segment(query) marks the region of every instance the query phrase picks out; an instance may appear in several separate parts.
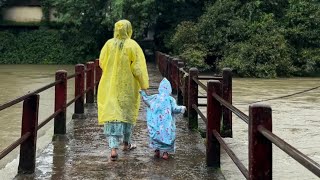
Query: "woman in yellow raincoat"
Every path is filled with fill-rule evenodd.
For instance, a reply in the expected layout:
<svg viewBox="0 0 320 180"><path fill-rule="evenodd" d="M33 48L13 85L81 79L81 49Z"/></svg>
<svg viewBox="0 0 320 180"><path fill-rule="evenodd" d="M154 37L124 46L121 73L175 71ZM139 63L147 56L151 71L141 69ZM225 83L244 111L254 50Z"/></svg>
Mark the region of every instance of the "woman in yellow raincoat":
<svg viewBox="0 0 320 180"><path fill-rule="evenodd" d="M103 72L98 89L98 120L100 125L104 125L104 132L108 138L109 147L111 150L111 160L116 160L117 156L117 150L120 144L120 141L123 137L124 146L124 150L128 150L131 149L131 145L130 140L133 127L135 125L138 115L140 104L139 89L146 90L149 86L149 81L145 57L142 50L136 41L131 39L132 33L132 27L130 22L126 20L121 20L115 23L114 32L114 37L106 42L100 53L100 66Z"/></svg>

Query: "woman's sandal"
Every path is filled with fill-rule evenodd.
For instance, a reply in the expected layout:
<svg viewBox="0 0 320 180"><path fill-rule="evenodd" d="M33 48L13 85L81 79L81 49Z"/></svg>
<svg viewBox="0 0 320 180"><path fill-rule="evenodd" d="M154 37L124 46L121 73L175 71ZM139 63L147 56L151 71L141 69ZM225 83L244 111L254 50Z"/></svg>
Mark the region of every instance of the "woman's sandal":
<svg viewBox="0 0 320 180"><path fill-rule="evenodd" d="M129 151L137 148L136 144L128 144L127 146L123 148L123 151Z"/></svg>
<svg viewBox="0 0 320 180"><path fill-rule="evenodd" d="M154 153L155 151L154 157L156 158L160 158L160 150L155 150Z"/></svg>
<svg viewBox="0 0 320 180"><path fill-rule="evenodd" d="M169 158L169 154L166 152L164 152L162 157L164 160L168 160Z"/></svg>

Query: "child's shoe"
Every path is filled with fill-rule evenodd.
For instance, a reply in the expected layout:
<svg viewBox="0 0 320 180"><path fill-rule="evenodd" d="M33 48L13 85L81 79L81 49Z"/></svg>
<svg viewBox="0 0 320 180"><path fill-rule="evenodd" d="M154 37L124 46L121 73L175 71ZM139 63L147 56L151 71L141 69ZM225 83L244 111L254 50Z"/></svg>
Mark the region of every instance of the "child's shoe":
<svg viewBox="0 0 320 180"><path fill-rule="evenodd" d="M153 151L155 152L154 157L156 158L160 158L160 151L158 150Z"/></svg>
<svg viewBox="0 0 320 180"><path fill-rule="evenodd" d="M168 160L169 158L169 154L166 152L164 152L162 157L164 160Z"/></svg>

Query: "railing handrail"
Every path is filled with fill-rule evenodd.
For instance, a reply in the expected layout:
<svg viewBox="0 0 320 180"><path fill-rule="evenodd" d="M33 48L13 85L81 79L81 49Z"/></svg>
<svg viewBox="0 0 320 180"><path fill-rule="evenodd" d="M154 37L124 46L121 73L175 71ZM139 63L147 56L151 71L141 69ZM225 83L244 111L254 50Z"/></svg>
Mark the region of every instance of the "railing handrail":
<svg viewBox="0 0 320 180"><path fill-rule="evenodd" d="M197 77L193 77L193 79L201 88L207 92L208 90L207 86L204 85Z"/></svg>
<svg viewBox="0 0 320 180"><path fill-rule="evenodd" d="M1 111L10 107L23 101L32 95L40 93L48 89L53 87L58 84L62 82L63 81L56 81L54 82L53 82L49 84L37 89L22 96L16 98L6 103L0 105L0 111Z"/></svg>
<svg viewBox="0 0 320 180"><path fill-rule="evenodd" d="M217 94L213 93L212 95L215 99L221 103L221 105L222 105L227 108L236 115L242 120L248 124L249 122L249 116L244 113L240 110L238 109L234 106L223 99L219 96Z"/></svg>
<svg viewBox="0 0 320 180"><path fill-rule="evenodd" d="M0 161L3 158L17 147L27 139L31 134L30 132L27 132L14 142L10 145L5 148L5 149L0 152Z"/></svg>
<svg viewBox="0 0 320 180"><path fill-rule="evenodd" d="M181 89L188 92L188 96L183 98L187 98L188 114L189 123L196 124L197 126L197 120L192 120L199 115L206 125L207 131L207 165L212 165L216 166L216 162L220 168L220 157L212 162L212 158L216 156L208 154L208 152L220 152L219 148L212 144L208 141L213 141L212 134L218 142L225 150L244 176L248 179L257 179L265 177L269 179L272 178L272 152L272 144L274 144L317 176L320 177L320 165L316 162L286 142L273 133L272 132L272 127L271 108L263 105L256 105L250 106L250 113L254 113L250 117L232 105L231 101L224 96L224 94L221 96L210 90L209 92L208 86L204 85L200 80L217 80L221 82L223 87L231 81L230 76L231 70L227 69L223 74L228 74L226 78L222 77L208 76L198 76L198 70L193 68L192 68L187 72L181 67L176 66L175 64L169 65L171 62L167 55L158 52L157 57L157 63L161 73L166 72L164 75L170 77L173 75L167 73L167 68L171 66L176 67L178 73L182 73L189 76L189 83L184 85L189 87ZM220 106L218 109L223 108L233 113L249 125L249 137L258 138L255 140L249 140L250 146L249 150L249 155L255 157L253 158L261 159L257 152L250 151L251 149L255 149L263 147L269 149L265 151L269 159L264 159L267 157L262 157L262 162L267 163L267 166L254 167L255 162L250 160L249 164L250 168L250 173L239 159L227 145L220 134L220 126L212 123L209 117L214 118L216 122L214 123L219 123L221 119L211 113L207 114L207 118L200 110L199 107L206 104L198 104L198 98L207 98L209 104L208 98L213 98L216 102L209 101L211 108L217 102L221 105L215 105L215 107ZM205 90L208 93L207 96L198 96L198 86ZM218 131L213 128L208 135L208 128L213 126L218 127ZM256 117L257 112L262 114L261 117ZM269 141L269 143L264 145L265 141ZM194 128L194 127L189 124L189 128ZM167 66L162 66L162 62ZM262 137L266 138L266 140L260 138ZM257 147L257 143L261 143ZM257 137L257 132L260 134ZM173 81L177 81L175 78ZM262 124L264 123L270 123L268 124Z"/></svg>
<svg viewBox="0 0 320 180"><path fill-rule="evenodd" d="M319 177L320 177L320 165L316 162L286 142L279 137L262 126L258 126L258 130L261 134L278 147L306 168Z"/></svg>
<svg viewBox="0 0 320 180"><path fill-rule="evenodd" d="M249 174L248 170L240 160L231 149L226 143L220 135L216 130L213 130L212 132L215 137L216 137L220 144L227 153L232 160L234 162L241 172L246 178L247 179L249 178Z"/></svg>
<svg viewBox="0 0 320 180"><path fill-rule="evenodd" d="M97 66L99 66L99 60L94 61L96 62L88 62L87 65L89 68L84 69L83 72L76 72L62 79L57 79L55 81L42 87L35 90L26 94L1 105L0 106L0 111L1 111L10 107L16 104L26 100L31 97L35 95L39 96L38 94L48 89L58 85L61 83L68 81L70 79L75 78L79 76L83 73L83 75L84 75L89 72L93 73L91 76L92 80L88 80L93 82L88 86L88 84L86 90L82 91L77 95L76 96L76 93L74 98L64 105L62 105L60 109L57 110L52 114L40 123L37 123L34 128L35 132L36 132L61 113L66 110L67 106L68 107L82 97L87 93L94 90L94 88L99 82L101 75L101 69ZM23 133L22 133L20 138L19 138L0 152L0 160L20 145L21 145L27 141L30 136L31 138L32 132L28 131ZM56 76L56 78L57 78L57 73L67 73L66 71L62 71L62 72L57 71ZM96 74L94 75L95 74L92 71L96 70ZM19 172L20 170L20 163L19 165ZM95 79L94 81L94 76L96 76ZM35 114L38 116L38 113Z"/></svg>

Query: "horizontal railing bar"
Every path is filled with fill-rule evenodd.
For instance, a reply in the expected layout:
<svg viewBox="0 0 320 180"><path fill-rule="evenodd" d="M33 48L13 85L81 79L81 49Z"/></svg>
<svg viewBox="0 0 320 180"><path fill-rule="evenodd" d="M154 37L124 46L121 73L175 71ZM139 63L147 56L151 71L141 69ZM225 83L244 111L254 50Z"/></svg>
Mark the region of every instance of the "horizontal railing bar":
<svg viewBox="0 0 320 180"><path fill-rule="evenodd" d="M201 118L205 123L207 126L207 119L195 104L192 105L192 106L197 112L200 116Z"/></svg>
<svg viewBox="0 0 320 180"><path fill-rule="evenodd" d="M43 121L37 126L37 130L41 129L43 126L44 126L54 118L61 112L62 112L62 109L60 109L54 113L47 118Z"/></svg>
<svg viewBox="0 0 320 180"><path fill-rule="evenodd" d="M213 93L212 96L224 106L230 110L241 119L248 124L249 122L249 117L241 111L228 102L223 99L219 96L217 94Z"/></svg>
<svg viewBox="0 0 320 180"><path fill-rule="evenodd" d="M228 146L220 135L216 130L213 130L212 132L216 138L219 142L220 144L227 153L232 160L239 169L243 175L244 175L246 179L249 179L249 173L247 169L244 165L240 160Z"/></svg>
<svg viewBox="0 0 320 180"><path fill-rule="evenodd" d="M198 77L193 77L193 80L202 88L207 92L208 90L207 86L206 86L201 82L196 78Z"/></svg>
<svg viewBox="0 0 320 180"><path fill-rule="evenodd" d="M79 73L77 73L67 76L67 78L68 80L73 78L77 76Z"/></svg>
<svg viewBox="0 0 320 180"><path fill-rule="evenodd" d="M92 90L92 87L90 87L86 89L83 93L84 94L85 94L91 90Z"/></svg>
<svg viewBox="0 0 320 180"><path fill-rule="evenodd" d="M37 94L50 88L62 82L62 81L58 80L60 81L56 81L49 84L36 90L32 92L30 92L22 96L8 102L1 105L0 106L0 111L7 108L12 106L22 101L23 101L32 95Z"/></svg>
<svg viewBox="0 0 320 180"><path fill-rule="evenodd" d="M92 70L92 68L88 68L87 70L86 68L84 72L88 72Z"/></svg>
<svg viewBox="0 0 320 180"><path fill-rule="evenodd" d="M298 150L283 140L276 135L271 132L262 126L258 126L258 131L274 144L293 158L306 168L319 177L320 177L320 165L316 162L308 157Z"/></svg>
<svg viewBox="0 0 320 180"><path fill-rule="evenodd" d="M201 80L223 80L223 78L219 76L198 76L198 79Z"/></svg>
<svg viewBox="0 0 320 180"><path fill-rule="evenodd" d="M66 104L66 107L68 107L82 96L84 95L81 93L72 100L70 101Z"/></svg>
<svg viewBox="0 0 320 180"><path fill-rule="evenodd" d="M53 82L43 87L38 89L38 90L33 91L32 94L37 94L46 90L53 87L58 84L63 82L61 81L63 80L60 80Z"/></svg>
<svg viewBox="0 0 320 180"><path fill-rule="evenodd" d="M198 98L207 98L207 96L198 96Z"/></svg>
<svg viewBox="0 0 320 180"><path fill-rule="evenodd" d="M206 107L208 105L206 104L198 104L199 107Z"/></svg>
<svg viewBox="0 0 320 180"><path fill-rule="evenodd" d="M188 75L190 74L183 69L184 68L180 68L178 69L186 75Z"/></svg>
<svg viewBox="0 0 320 180"><path fill-rule="evenodd" d="M6 156L8 154L22 143L28 138L29 138L31 134L32 133L28 132L26 133L13 143L5 149L4 150L0 152L0 160Z"/></svg>

